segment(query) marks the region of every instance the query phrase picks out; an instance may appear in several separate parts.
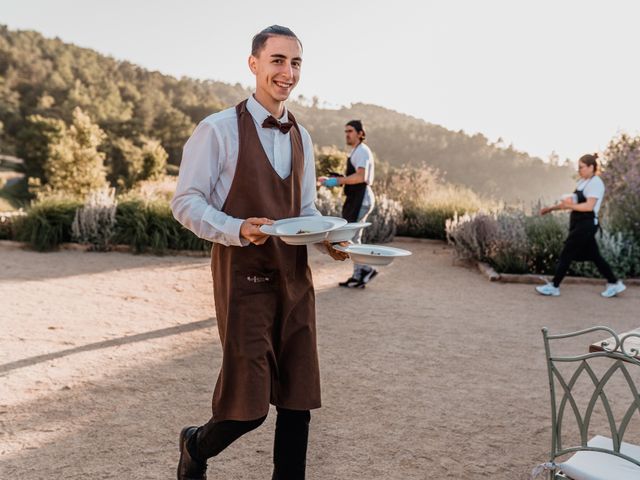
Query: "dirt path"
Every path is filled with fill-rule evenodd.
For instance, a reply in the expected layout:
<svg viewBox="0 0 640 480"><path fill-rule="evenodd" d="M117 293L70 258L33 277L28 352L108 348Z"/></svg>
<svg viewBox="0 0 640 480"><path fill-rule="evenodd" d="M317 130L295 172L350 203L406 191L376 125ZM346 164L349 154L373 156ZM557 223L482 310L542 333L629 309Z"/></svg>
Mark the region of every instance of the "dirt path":
<svg viewBox="0 0 640 480"><path fill-rule="evenodd" d="M333 286L349 274L350 266L313 253L312 264L317 291L319 344L323 384L323 408L313 413L308 464L308 479L472 479L483 478L526 479L532 466L546 459L550 432L547 381L540 328L545 325L556 331L571 331L602 322L621 332L640 325L640 289L631 287L620 299L600 299L600 287L567 285L558 299L536 297L530 285L492 284L477 272L453 265L451 252L439 242L397 243L415 254L386 268L366 290L354 291ZM208 420L211 393L221 359L215 324L208 259L66 252L48 254L2 249L0 255L0 479L172 479L177 458L176 438L181 426ZM269 479L274 414L266 423L210 462L211 479Z"/></svg>

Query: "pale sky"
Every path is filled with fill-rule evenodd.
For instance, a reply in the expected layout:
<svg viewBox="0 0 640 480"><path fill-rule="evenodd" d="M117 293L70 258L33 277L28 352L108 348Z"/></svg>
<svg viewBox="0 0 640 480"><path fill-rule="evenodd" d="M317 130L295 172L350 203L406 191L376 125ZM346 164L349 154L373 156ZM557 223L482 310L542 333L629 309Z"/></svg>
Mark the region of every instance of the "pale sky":
<svg viewBox="0 0 640 480"><path fill-rule="evenodd" d="M30 29L168 74L251 85L255 82L246 65L253 34L273 23L289 26L300 38L304 47L302 78L293 95L316 96L328 104L372 103L406 113L453 130L482 133L494 142L499 136L519 149L546 159L553 149L564 159L605 148L609 140L620 131L640 134L640 2L633 0L537 0L443 0L439 1L335 0L285 2L189 0L174 1L96 0L0 0L0 22L14 29Z"/></svg>

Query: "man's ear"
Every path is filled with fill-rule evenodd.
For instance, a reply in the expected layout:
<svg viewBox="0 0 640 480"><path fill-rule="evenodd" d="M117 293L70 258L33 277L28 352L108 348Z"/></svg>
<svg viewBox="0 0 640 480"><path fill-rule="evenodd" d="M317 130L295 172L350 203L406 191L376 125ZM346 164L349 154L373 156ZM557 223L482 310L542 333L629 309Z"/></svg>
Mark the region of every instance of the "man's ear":
<svg viewBox="0 0 640 480"><path fill-rule="evenodd" d="M254 75L257 73L257 65L256 67L257 62L257 58L252 55L250 55L248 59L248 64L251 71Z"/></svg>

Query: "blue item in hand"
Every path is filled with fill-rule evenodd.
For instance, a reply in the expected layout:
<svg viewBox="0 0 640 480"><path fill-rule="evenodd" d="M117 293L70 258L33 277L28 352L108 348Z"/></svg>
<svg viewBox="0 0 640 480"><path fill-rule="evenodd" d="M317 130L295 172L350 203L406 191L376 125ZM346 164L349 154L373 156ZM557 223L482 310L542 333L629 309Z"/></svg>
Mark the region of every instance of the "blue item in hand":
<svg viewBox="0 0 640 480"><path fill-rule="evenodd" d="M338 178L334 177L333 177L326 179L323 184L326 187L334 187L338 186Z"/></svg>

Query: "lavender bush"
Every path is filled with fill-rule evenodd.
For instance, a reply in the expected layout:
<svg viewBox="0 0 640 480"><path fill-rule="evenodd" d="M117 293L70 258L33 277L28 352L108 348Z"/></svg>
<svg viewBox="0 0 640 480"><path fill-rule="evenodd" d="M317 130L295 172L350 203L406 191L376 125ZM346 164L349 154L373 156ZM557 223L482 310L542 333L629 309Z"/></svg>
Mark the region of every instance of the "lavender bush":
<svg viewBox="0 0 640 480"><path fill-rule="evenodd" d="M447 220L446 224L447 242L454 246L456 253L459 258L476 260L486 262L500 272L523 273L529 271L529 252L530 246L526 233L526 223L524 213L511 210L505 210L500 212L467 214L461 216L455 215L453 219Z"/></svg>
<svg viewBox="0 0 640 480"><path fill-rule="evenodd" d="M83 206L79 208L76 212L72 227L72 239L77 242L91 245L91 249L99 251L108 251L115 229L117 203L115 199L115 189L102 189L89 194Z"/></svg>
<svg viewBox="0 0 640 480"><path fill-rule="evenodd" d="M379 195L376 200L376 204L372 212L367 219L372 225L364 229L363 236L363 243L384 243L392 241L397 232L398 224L402 221L403 215L402 205L398 202L389 198L385 195Z"/></svg>
<svg viewBox="0 0 640 480"><path fill-rule="evenodd" d="M528 215L516 210L506 210L490 214L485 213L457 216L447 222L447 240L455 249L456 255L460 258L487 262L500 273L516 273L553 274L568 231L568 215L564 213L542 217L538 215ZM604 231L597 239L602 255L610 264L616 274L622 278L640 276L640 244L629 233ZM569 274L592 277L600 277L593 262L573 262Z"/></svg>
<svg viewBox="0 0 640 480"><path fill-rule="evenodd" d="M610 142L604 153L605 163L604 170L601 177L606 186L606 196L604 204L604 215L607 228L613 232L622 232L634 238L636 243L640 243L640 136L632 137L626 134L622 134Z"/></svg>
<svg viewBox="0 0 640 480"><path fill-rule="evenodd" d="M323 188L319 188L317 192L316 206L323 216L330 216L341 217L341 213L343 201L341 196L342 190Z"/></svg>

